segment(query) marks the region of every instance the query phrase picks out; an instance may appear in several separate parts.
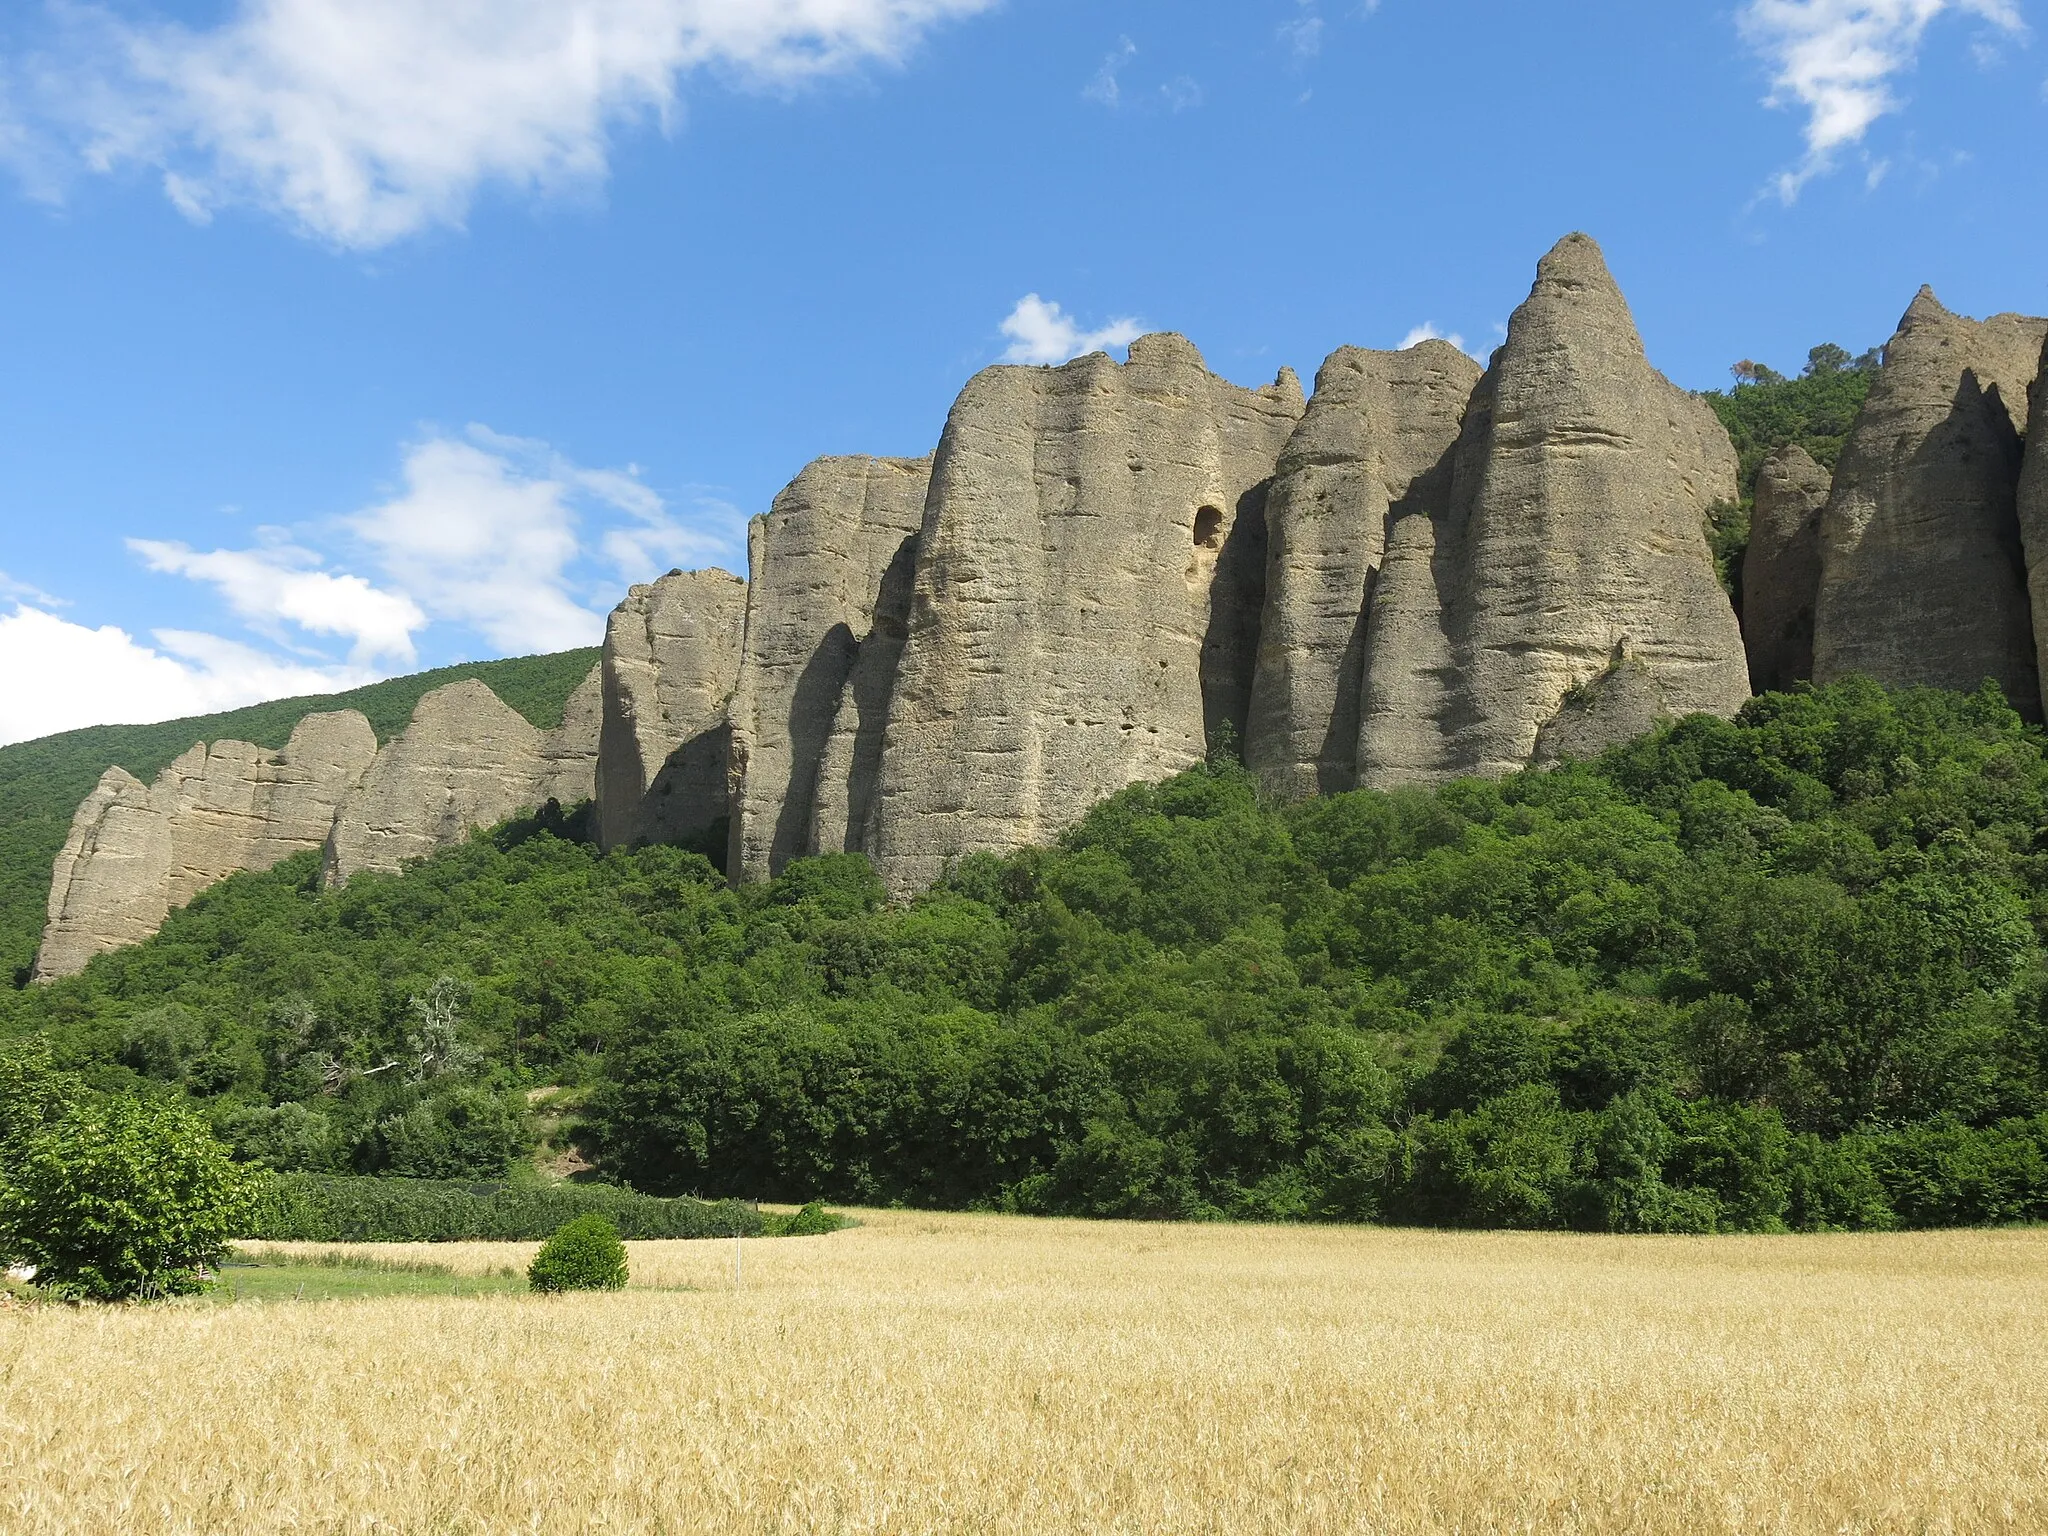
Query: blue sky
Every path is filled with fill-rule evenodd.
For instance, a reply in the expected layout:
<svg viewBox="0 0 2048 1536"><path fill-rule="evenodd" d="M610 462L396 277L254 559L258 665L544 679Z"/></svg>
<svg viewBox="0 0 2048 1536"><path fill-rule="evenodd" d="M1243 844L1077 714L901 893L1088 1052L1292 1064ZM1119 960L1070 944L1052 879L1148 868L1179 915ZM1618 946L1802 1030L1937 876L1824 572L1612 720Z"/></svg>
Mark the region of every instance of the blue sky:
<svg viewBox="0 0 2048 1536"><path fill-rule="evenodd" d="M1813 343L1879 344L1922 281L1963 312L2048 311L2048 0L1573 0L128 0L100 6L15 0L0 9L0 741L102 720L159 718L473 658L592 642L625 585L681 563L744 567L743 523L815 454L927 452L965 378L1004 357L1045 362L1151 328L1186 332L1221 374L1252 384L1348 343L1396 347L1425 326L1487 351L1553 240L1581 228L1603 242L1659 366L1684 386L1717 387L1738 357L1795 369Z"/></svg>

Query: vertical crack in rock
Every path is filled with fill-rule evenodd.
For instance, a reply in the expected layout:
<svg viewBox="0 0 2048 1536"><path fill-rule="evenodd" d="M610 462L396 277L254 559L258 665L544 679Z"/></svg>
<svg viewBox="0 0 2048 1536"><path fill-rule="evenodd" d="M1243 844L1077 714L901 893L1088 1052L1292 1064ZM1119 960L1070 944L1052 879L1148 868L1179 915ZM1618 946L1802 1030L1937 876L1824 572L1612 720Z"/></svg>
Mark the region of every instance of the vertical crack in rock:
<svg viewBox="0 0 2048 1536"><path fill-rule="evenodd" d="M1246 740L1246 760L1268 790L1293 797L1353 788L1364 666L1366 593L1383 559L1389 521L1412 515L1439 517L1449 505L1452 449L1481 368L1455 346L1435 339L1396 353L1342 347L1323 363L1303 417L1280 457L1267 503L1267 563L1265 604Z"/></svg>
<svg viewBox="0 0 2048 1536"><path fill-rule="evenodd" d="M598 838L604 848L701 839L725 816L730 759L728 709L737 681L747 593L746 582L716 568L699 571L675 571L648 585L635 586L609 618L603 654L603 717L596 776Z"/></svg>
<svg viewBox="0 0 2048 1536"><path fill-rule="evenodd" d="M2017 502L2027 385L2036 372L2048 321L2005 314L1980 323L1952 314L1924 287L1885 350L1885 361L1840 456L1821 530L1821 581L1815 616L1813 680L1823 683L1861 673L1889 686L1927 686L1971 690L1994 678L2017 710L2033 721L2042 717L2038 668Z"/></svg>
<svg viewBox="0 0 2048 1536"><path fill-rule="evenodd" d="M1815 609L1821 577L1821 524L1833 477L1795 443L1778 449L1765 458L1758 472L1748 547L1742 561L1742 623L1753 691L1760 693L1784 690L1813 676Z"/></svg>
<svg viewBox="0 0 2048 1536"><path fill-rule="evenodd" d="M735 878L769 878L795 857L860 847L867 806L853 803L854 760L878 752L894 650L900 651L903 612L887 612L889 575L912 564L930 479L931 460L839 457L821 459L806 467L749 529L750 572L739 680L732 707L733 753L730 869ZM863 722L870 747L863 753Z"/></svg>
<svg viewBox="0 0 2048 1536"><path fill-rule="evenodd" d="M1395 517L1369 606L1358 762L1360 783L1379 787L1517 770L1545 751L1593 752L1667 715L1698 711L1732 714L1748 695L1746 662L1734 613L1716 577L1703 526L1708 506L1735 494L1736 460L1726 434L1703 401L1671 385L1648 364L1631 315L1594 241L1574 234L1550 251L1464 417L1447 510ZM1572 716L1539 743L1539 734L1567 708Z"/></svg>
<svg viewBox="0 0 2048 1536"><path fill-rule="evenodd" d="M1226 723L1242 735L1262 594L1264 489L1304 407L1292 374L1254 392L1214 377L1185 338L1160 334L1135 341L1123 366L1098 353L1053 369L991 367L969 382L953 409L937 453L920 541L906 642L890 702L872 847L885 880L898 893L928 884L951 857L980 850L1004 851L1049 838L1106 793L1196 764Z"/></svg>

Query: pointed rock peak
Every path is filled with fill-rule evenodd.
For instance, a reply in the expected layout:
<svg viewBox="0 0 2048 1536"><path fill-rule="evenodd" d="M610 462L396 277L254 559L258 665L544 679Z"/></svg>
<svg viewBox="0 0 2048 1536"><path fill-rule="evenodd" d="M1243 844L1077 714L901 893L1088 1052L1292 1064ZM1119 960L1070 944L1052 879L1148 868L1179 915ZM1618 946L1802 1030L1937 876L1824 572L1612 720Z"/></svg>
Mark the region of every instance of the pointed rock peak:
<svg viewBox="0 0 2048 1536"><path fill-rule="evenodd" d="M1602 288L1619 292L1599 245L1586 234L1575 232L1561 239L1538 263L1537 288L1553 285L1567 289L1580 288Z"/></svg>
<svg viewBox="0 0 2048 1536"><path fill-rule="evenodd" d="M1190 367L1207 372L1205 360L1194 344L1183 335L1171 332L1147 334L1130 343L1127 355L1127 366L1149 369L1183 368Z"/></svg>
<svg viewBox="0 0 2048 1536"><path fill-rule="evenodd" d="M1945 321L1956 317L1940 301L1931 286L1923 284L1902 318L1898 328L1903 331L1918 323L1939 320Z"/></svg>
<svg viewBox="0 0 2048 1536"><path fill-rule="evenodd" d="M1289 403L1300 405L1305 403L1305 393L1298 374L1292 367L1283 365L1279 370L1273 383L1265 388L1262 393Z"/></svg>

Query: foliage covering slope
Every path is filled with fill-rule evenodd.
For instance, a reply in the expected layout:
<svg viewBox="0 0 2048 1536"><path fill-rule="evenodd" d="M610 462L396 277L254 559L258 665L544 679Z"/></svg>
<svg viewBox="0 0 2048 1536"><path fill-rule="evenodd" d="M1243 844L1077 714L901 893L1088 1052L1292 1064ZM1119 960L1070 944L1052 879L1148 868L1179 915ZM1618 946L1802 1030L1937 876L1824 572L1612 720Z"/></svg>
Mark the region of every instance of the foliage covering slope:
<svg viewBox="0 0 2048 1536"><path fill-rule="evenodd" d="M537 727L559 726L565 701L599 658L595 648L462 665L392 679L340 694L278 700L228 712L148 725L97 726L0 747L0 969L0 975L12 975L30 966L43 927L51 866L67 835L73 813L107 767L119 765L145 782L196 742L239 738L270 749L281 748L300 719L312 712L353 708L364 712L382 742L402 730L419 698L434 688L468 677L480 678Z"/></svg>
<svg viewBox="0 0 2048 1536"><path fill-rule="evenodd" d="M798 862L773 884L733 890L699 856L662 847L599 855L566 822L513 824L408 870L322 893L311 858L216 886L145 945L100 958L83 977L8 999L5 1029L41 1033L100 1086L197 1097L242 1154L274 1167L464 1178L502 1173L527 1135L520 1090L538 1082L581 1082L608 1172L650 1191L1139 1215L1362 1219L1624 1229L1876 1225L2048 1216L2048 1071L2041 930L2048 903L2048 768L2042 745L1996 694L1904 693L1856 683L1754 700L1735 723L1695 716L1589 765L1392 794L1362 792L1276 807L1227 761L1113 796L1053 848L966 860L918 902L892 908L857 855Z"/></svg>

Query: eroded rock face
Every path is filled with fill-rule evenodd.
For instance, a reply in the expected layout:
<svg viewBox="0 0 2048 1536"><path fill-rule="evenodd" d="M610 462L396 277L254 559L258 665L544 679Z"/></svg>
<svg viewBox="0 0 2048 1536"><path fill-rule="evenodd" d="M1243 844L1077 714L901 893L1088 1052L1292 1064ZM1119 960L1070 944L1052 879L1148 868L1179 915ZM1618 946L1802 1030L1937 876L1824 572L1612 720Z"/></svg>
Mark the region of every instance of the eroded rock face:
<svg viewBox="0 0 2048 1536"><path fill-rule="evenodd" d="M1759 468L1752 515L1750 540L1742 563L1742 626L1754 692L1780 691L1812 678L1815 610L1821 574L1820 527L1833 477L1796 443L1772 452Z"/></svg>
<svg viewBox="0 0 2048 1536"><path fill-rule="evenodd" d="M603 670L600 662L567 698L560 726L544 734L540 751L543 775L535 793L540 804L552 799L567 807L595 798L597 770L603 719Z"/></svg>
<svg viewBox="0 0 2048 1536"><path fill-rule="evenodd" d="M728 705L737 682L746 608L746 583L720 569L671 573L652 584L633 587L609 620L603 658L603 723L597 770L597 814L600 842L607 848L687 839L705 832L726 813L729 749Z"/></svg>
<svg viewBox="0 0 2048 1536"><path fill-rule="evenodd" d="M54 866L46 929L34 973L39 981L78 973L92 956L154 935L168 913L221 879L238 872L266 870L284 858L325 844L339 804L372 763L378 748L367 719L353 710L306 716L277 754L232 739L196 745L163 770L148 788L119 768L110 768L76 814L67 843Z"/></svg>
<svg viewBox="0 0 2048 1536"><path fill-rule="evenodd" d="M474 829L489 826L539 804L549 767L542 754L546 736L479 681L468 678L431 691L420 700L405 731L386 745L339 808L326 844L324 875L330 885L339 886L364 869L396 872L407 861L460 842Z"/></svg>
<svg viewBox="0 0 2048 1536"><path fill-rule="evenodd" d="M841 457L812 462L749 529L750 582L739 679L732 706L730 871L740 878L767 879L794 857L840 851L861 846L871 809L884 723L931 472L931 460Z"/></svg>
<svg viewBox="0 0 2048 1536"><path fill-rule="evenodd" d="M1619 653L1636 663L1619 682L1627 704L1559 723L1553 737L1583 756L1608 745L1600 720L1638 720L1654 695L1656 715L1706 711L1731 715L1748 695L1746 660L1734 613L1718 582L1703 529L1708 506L1736 495L1736 454L1709 408L1650 368L1629 311L1594 242L1575 234L1552 250L1467 410L1453 465L1448 509L1438 517L1419 512L1394 519L1368 618L1358 763L1361 783L1380 786L1510 772L1527 764L1570 693L1600 687Z"/></svg>
<svg viewBox="0 0 2048 1536"><path fill-rule="evenodd" d="M2031 608L2040 677L2048 688L2048 656L2037 648L2048 647L2048 343L2044 343L2031 393L2031 411L2016 502L2028 571ZM2044 708L2048 708L2048 697L2044 697Z"/></svg>
<svg viewBox="0 0 2048 1536"><path fill-rule="evenodd" d="M1304 415L1281 455L1266 502L1268 551L1265 602L1246 740L1246 761L1269 790L1291 796L1338 792L1354 787L1365 647L1365 599L1382 561L1388 522L1408 515L1440 516L1448 507L1452 450L1481 368L1456 347L1434 339L1398 353L1343 347L1322 365Z"/></svg>
<svg viewBox="0 0 2048 1536"><path fill-rule="evenodd" d="M1858 673L1890 685L1972 689L1994 678L2015 707L2030 719L2041 719L2040 685L2017 503L2026 387L2037 368L2048 322L2008 314L1980 323L1950 313L1923 287L1885 351L1885 362L1841 454L1821 529L1821 579L1815 618L1813 679L1823 683Z"/></svg>
<svg viewBox="0 0 2048 1536"><path fill-rule="evenodd" d="M890 888L903 892L930 882L949 858L978 850L1007 850L1049 838L1099 798L1138 780L1161 778L1201 760L1211 734L1227 724L1243 735L1265 582L1265 486L1304 406L1292 374L1261 390L1245 390L1211 375L1185 338L1160 334L1135 341L1123 366L1098 353L1054 369L994 367L972 379L953 408L937 454L918 553L907 638L890 703L872 852Z"/></svg>

